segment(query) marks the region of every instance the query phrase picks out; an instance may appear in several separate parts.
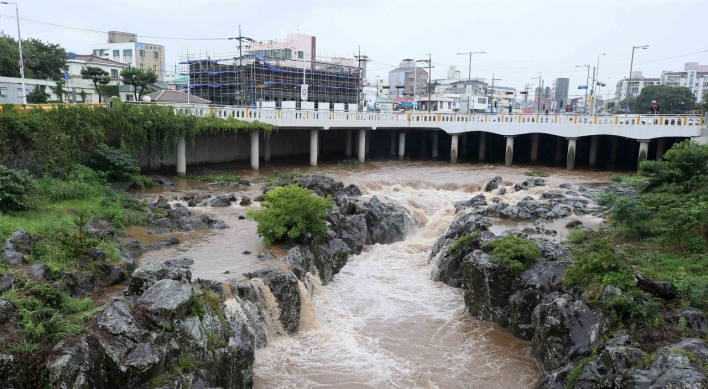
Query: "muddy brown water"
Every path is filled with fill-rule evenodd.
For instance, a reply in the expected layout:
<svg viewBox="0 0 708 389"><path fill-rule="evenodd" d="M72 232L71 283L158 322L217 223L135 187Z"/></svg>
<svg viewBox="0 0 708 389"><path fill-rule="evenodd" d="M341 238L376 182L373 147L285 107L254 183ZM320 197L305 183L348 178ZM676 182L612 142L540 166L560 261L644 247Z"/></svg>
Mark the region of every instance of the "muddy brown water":
<svg viewBox="0 0 708 389"><path fill-rule="evenodd" d="M453 165L443 162L410 162L386 161L346 169L327 163L318 168L297 167L358 185L366 196L375 195L406 207L413 213L417 226L405 241L389 245L366 246L362 254L353 256L329 285L316 288L311 300L314 312L305 316L298 334L273 338L267 347L256 351L255 384L256 388L532 388L541 374L540 366L530 353L530 343L517 339L508 331L494 324L479 321L464 314L462 291L430 280L430 269L427 260L432 245L454 219L454 202L471 198L494 176L501 175L505 184L519 183L529 178L523 174L531 168L491 165ZM246 211L244 207L234 205L224 208L192 208L194 213L205 213L223 220L232 227L227 230L173 234L183 242L176 247L147 253L139 261L143 263L184 256L194 259L193 277L221 280L237 277L244 272L271 266L287 267L283 260L286 251L280 247L266 248L257 236L255 222L237 219ZM536 197L566 181L576 189L578 185L596 186L607 182L610 172L568 172L559 168L542 168L552 176L545 178L548 186L505 195L502 200L513 204L528 195ZM251 179L294 168L275 164L256 172L226 165L243 178ZM543 227L560 231L556 240L564 240L565 224L572 219L581 220L587 226L597 226L601 219L571 216ZM174 192L161 189L148 191L150 195L176 196L203 191L189 188L203 183L180 181ZM492 232L534 225L496 220ZM258 184L244 190L223 190L253 197L263 189ZM167 236L153 237L133 228L131 233L145 241L163 240ZM256 253L273 253L278 258L262 262L256 259ZM488 201L495 196L494 192L485 194Z"/></svg>

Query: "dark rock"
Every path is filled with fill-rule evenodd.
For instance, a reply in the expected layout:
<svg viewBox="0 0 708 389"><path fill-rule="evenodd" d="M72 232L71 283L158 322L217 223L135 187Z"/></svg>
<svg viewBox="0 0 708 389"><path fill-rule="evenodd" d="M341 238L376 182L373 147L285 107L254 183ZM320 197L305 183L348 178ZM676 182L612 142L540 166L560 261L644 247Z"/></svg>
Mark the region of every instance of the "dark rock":
<svg viewBox="0 0 708 389"><path fill-rule="evenodd" d="M110 240L120 235L120 232L115 228L108 222L103 220L95 220L94 222L88 223L84 226L85 230L95 238L99 239L103 239Z"/></svg>
<svg viewBox="0 0 708 389"><path fill-rule="evenodd" d="M216 229L220 230L229 228L229 227L223 220L213 219L209 219L209 220L208 224L210 229Z"/></svg>
<svg viewBox="0 0 708 389"><path fill-rule="evenodd" d="M566 196L558 192L554 191L548 191L550 192L545 192L541 194L540 198L544 200L560 200L565 198Z"/></svg>
<svg viewBox="0 0 708 389"><path fill-rule="evenodd" d="M253 198L253 201L257 202L261 202L265 200L265 196L262 194L258 195Z"/></svg>
<svg viewBox="0 0 708 389"><path fill-rule="evenodd" d="M160 196L159 196L157 201L154 203L152 205L158 208L164 209L168 210L172 208L168 202L164 197Z"/></svg>
<svg viewBox="0 0 708 389"><path fill-rule="evenodd" d="M7 264L11 266L20 266L26 262L25 255L30 253L31 249L31 244L38 239L23 230L13 231L10 238L6 239L2 256Z"/></svg>
<svg viewBox="0 0 708 389"><path fill-rule="evenodd" d="M106 286L110 286L118 284L122 282L127 278L126 273L123 267L119 265L113 264L105 264L102 266L103 276Z"/></svg>
<svg viewBox="0 0 708 389"><path fill-rule="evenodd" d="M318 274L323 284L328 283L346 264L348 256L350 252L348 247L341 239L327 237L317 239L305 246L297 246L289 250L284 260L289 264L294 275L304 283L306 280L306 275L309 271L312 275Z"/></svg>
<svg viewBox="0 0 708 389"><path fill-rule="evenodd" d="M364 215L360 214L354 215L343 215L338 212L332 212L327 216L327 220L330 224L336 236L344 242L352 253L357 254L361 253L362 249L367 237L367 222Z"/></svg>
<svg viewBox="0 0 708 389"><path fill-rule="evenodd" d="M243 196L239 204L241 206L247 206L251 205L251 200L249 197L245 196Z"/></svg>
<svg viewBox="0 0 708 389"><path fill-rule="evenodd" d="M571 190L569 190L565 192L566 195L571 196L579 196L578 192Z"/></svg>
<svg viewBox="0 0 708 389"><path fill-rule="evenodd" d="M357 196L361 196L362 194L361 190L357 186L353 184L350 184L346 186L341 191L348 195L356 197Z"/></svg>
<svg viewBox="0 0 708 389"><path fill-rule="evenodd" d="M174 321L180 319L185 316L190 305L193 293L193 286L173 280L163 279L155 283L142 294L138 300L138 304L145 309L146 316L156 325L163 328L171 328Z"/></svg>
<svg viewBox="0 0 708 389"><path fill-rule="evenodd" d="M277 257L271 253L261 253L257 255L257 258L261 260L269 260L276 259Z"/></svg>
<svg viewBox="0 0 708 389"><path fill-rule="evenodd" d="M182 200L187 202L191 200L195 199L195 195L193 194L188 194L184 196L183 195Z"/></svg>
<svg viewBox="0 0 708 389"><path fill-rule="evenodd" d="M62 341L55 345L52 354L45 365L49 381L54 387L61 388L84 388L97 387L93 376L97 370L96 368L97 358L92 352L86 334L81 336Z"/></svg>
<svg viewBox="0 0 708 389"><path fill-rule="evenodd" d="M169 178L162 176L150 176L149 178L158 186L165 188L170 188L175 186L174 182L169 179Z"/></svg>
<svg viewBox="0 0 708 389"><path fill-rule="evenodd" d="M559 188L567 189L571 189L573 187L568 183L561 183L559 186Z"/></svg>
<svg viewBox="0 0 708 389"><path fill-rule="evenodd" d="M12 273L0 273L0 295L11 289L16 278Z"/></svg>
<svg viewBox="0 0 708 389"><path fill-rule="evenodd" d="M249 278L257 278L262 280L270 289L276 300L280 313L280 322L287 333L291 334L297 331L300 321L300 307L301 303L298 283L298 279L291 273L287 273L276 267L272 267L254 272L243 274Z"/></svg>
<svg viewBox="0 0 708 389"><path fill-rule="evenodd" d="M302 178L295 178L292 183L301 183L306 188L314 191L318 195L324 197L328 195L335 196L335 194L344 190L344 186L342 182L333 179L325 176L315 174L308 177Z"/></svg>
<svg viewBox="0 0 708 389"><path fill-rule="evenodd" d="M18 321L19 317L17 311L10 301L4 298L0 298L0 325L7 323L12 323Z"/></svg>
<svg viewBox="0 0 708 389"><path fill-rule="evenodd" d="M461 264L464 299L469 313L478 319L496 323L503 327L508 327L509 321L509 298L512 291L512 285L517 276L505 262L492 261L492 256L480 250L475 250L464 258Z"/></svg>
<svg viewBox="0 0 708 389"><path fill-rule="evenodd" d="M484 194L480 194L467 201L457 202L455 205L455 213L458 213L463 210L467 208L479 206L486 206L487 204Z"/></svg>
<svg viewBox="0 0 708 389"><path fill-rule="evenodd" d="M164 264L154 263L149 263L135 270L132 275L128 287L124 293L127 296L143 294L147 289L160 280L167 279L175 280L182 283L191 283L191 271L188 269L191 264L189 259L180 259L178 260L172 260L168 261Z"/></svg>
<svg viewBox="0 0 708 389"><path fill-rule="evenodd" d="M243 179L239 181L239 184L245 186L251 186L251 184L249 180L245 180Z"/></svg>
<svg viewBox="0 0 708 389"><path fill-rule="evenodd" d="M245 255L249 255L252 253L249 251L243 251L242 254Z"/></svg>
<svg viewBox="0 0 708 389"><path fill-rule="evenodd" d="M147 229L147 233L154 234L158 235L171 233L172 231L177 229L176 225L174 220L167 218L161 218L154 220L148 224Z"/></svg>
<svg viewBox="0 0 708 389"><path fill-rule="evenodd" d="M537 305L540 304L545 296L553 292L563 292L563 277L571 262L539 262L519 275L518 279L514 285L514 290L509 299L510 313L510 325L509 327L514 335L522 339L531 340L535 332L533 324L533 312Z"/></svg>
<svg viewBox="0 0 708 389"><path fill-rule="evenodd" d="M165 242L169 244L174 245L180 244L180 240L178 238L174 237L170 237L166 239L165 238Z"/></svg>
<svg viewBox="0 0 708 389"><path fill-rule="evenodd" d="M490 192L496 189L498 189L499 186L502 182L502 177L500 176L495 176L491 181L486 184L484 189L486 192Z"/></svg>
<svg viewBox="0 0 708 389"><path fill-rule="evenodd" d="M181 273L179 268L188 269L194 264L194 260L186 257L176 258L165 261L164 263L169 269L170 278L180 281L189 281L186 274ZM173 274L177 276L175 278Z"/></svg>
<svg viewBox="0 0 708 389"><path fill-rule="evenodd" d="M686 321L687 326L692 329L705 332L708 332L708 320L706 320L706 315L701 311L695 308L688 307L681 313L681 317L683 317Z"/></svg>
<svg viewBox="0 0 708 389"><path fill-rule="evenodd" d="M572 208L568 206L563 204L558 204L560 205L557 205L552 208L552 212L556 214L558 218L559 217L564 217L568 216L572 214Z"/></svg>
<svg viewBox="0 0 708 389"><path fill-rule="evenodd" d="M244 214L242 214L238 216L239 221L240 220L244 220L246 219L246 215Z"/></svg>
<svg viewBox="0 0 708 389"><path fill-rule="evenodd" d="M708 387L708 376L703 366L708 360L708 347L699 339L685 339L675 345L663 347L657 351L657 358L643 370L630 370L616 379L617 387L644 388L703 388Z"/></svg>
<svg viewBox="0 0 708 389"><path fill-rule="evenodd" d="M29 273L29 277L37 281L50 281L53 279L51 269L47 265L43 264L34 264L30 266Z"/></svg>
<svg viewBox="0 0 708 389"><path fill-rule="evenodd" d="M129 254L131 258L138 258L147 251L143 245L137 240L131 240L123 243L119 245L120 250L125 253Z"/></svg>
<svg viewBox="0 0 708 389"><path fill-rule="evenodd" d="M542 302L535 307L533 314L533 326L535 330L532 342L532 352L540 361L546 371L555 370L567 364L571 361L588 356L592 353L592 349L598 347L606 330L606 325L601 312L591 310L584 302L569 295L553 292L543 298Z"/></svg>
<svg viewBox="0 0 708 389"><path fill-rule="evenodd" d="M566 257L570 254L570 249L566 246L562 244L549 241L537 241L536 243L537 247L541 250L542 256L546 259L552 261L556 261Z"/></svg>
<svg viewBox="0 0 708 389"><path fill-rule="evenodd" d="M365 215L367 227L367 236L364 244L388 244L404 240L408 227L412 225L412 217L407 209L397 205L381 202L375 195L372 199L362 205L357 207L357 213Z"/></svg>
<svg viewBox="0 0 708 389"><path fill-rule="evenodd" d="M230 206L230 202L228 197L226 196L218 196L213 199L212 198L211 203L210 203L212 207L226 207Z"/></svg>
<svg viewBox="0 0 708 389"><path fill-rule="evenodd" d="M621 296L623 294L621 289L613 285L609 284L607 284L603 289L600 298L601 301L607 301L617 296Z"/></svg>
<svg viewBox="0 0 708 389"><path fill-rule="evenodd" d="M570 229L582 227L583 225L583 223L581 221L577 220L572 220L566 224L565 227Z"/></svg>
<svg viewBox="0 0 708 389"><path fill-rule="evenodd" d="M558 231L550 229L549 230L545 230L544 233L546 235L552 236L556 236Z"/></svg>
<svg viewBox="0 0 708 389"><path fill-rule="evenodd" d="M574 369L577 365L577 363L570 363L560 368L552 371L543 373L539 381L536 386L537 389L567 389L567 381L570 374Z"/></svg>
<svg viewBox="0 0 708 389"><path fill-rule="evenodd" d="M167 217L171 220L179 220L184 217L189 217L191 216L191 212L188 208L184 207L176 207L176 208L169 210L168 211Z"/></svg>
<svg viewBox="0 0 708 389"><path fill-rule="evenodd" d="M507 193L507 189L503 187L501 188L500 188L497 194L498 195L500 196L508 194Z"/></svg>
<svg viewBox="0 0 708 389"><path fill-rule="evenodd" d="M659 281L651 280L639 274L636 274L635 277L637 280L637 286L642 290L653 295L667 300L674 299L677 295L677 291L676 287L673 283L666 281Z"/></svg>

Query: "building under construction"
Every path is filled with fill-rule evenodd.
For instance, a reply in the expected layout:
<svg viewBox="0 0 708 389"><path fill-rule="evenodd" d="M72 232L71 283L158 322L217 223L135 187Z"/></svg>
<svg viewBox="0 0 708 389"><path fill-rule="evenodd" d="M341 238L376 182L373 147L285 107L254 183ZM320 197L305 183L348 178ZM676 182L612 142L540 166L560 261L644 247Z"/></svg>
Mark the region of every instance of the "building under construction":
<svg viewBox="0 0 708 389"><path fill-rule="evenodd" d="M209 100L214 104L221 105L279 108L295 108L349 110L355 110L364 75L356 60L352 58L322 56L305 53L306 48L299 50L290 38L299 34L290 34L287 41L253 42L242 55L216 55L219 59L212 59L210 55L192 53L193 59L188 55L182 55L183 72L189 75L189 90L191 94ZM303 84L308 86L304 98L301 87Z"/></svg>

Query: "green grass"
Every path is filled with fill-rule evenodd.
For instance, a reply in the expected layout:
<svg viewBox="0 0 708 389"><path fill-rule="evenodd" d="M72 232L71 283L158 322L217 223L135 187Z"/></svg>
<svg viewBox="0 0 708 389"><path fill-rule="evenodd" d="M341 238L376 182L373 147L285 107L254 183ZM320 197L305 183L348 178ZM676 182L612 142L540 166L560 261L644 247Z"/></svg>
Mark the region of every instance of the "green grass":
<svg viewBox="0 0 708 389"><path fill-rule="evenodd" d="M525 172L525 176L545 177L549 177L550 175L551 174L546 172L540 171L527 171L529 172Z"/></svg>
<svg viewBox="0 0 708 389"><path fill-rule="evenodd" d="M578 364L569 374L567 384L567 389L573 389L575 386L575 382L580 376L584 367L587 363L591 362L597 359L597 356L591 356L582 359Z"/></svg>
<svg viewBox="0 0 708 389"><path fill-rule="evenodd" d="M295 169L285 172L275 172L272 176L268 177L260 177L253 180L254 183L263 183L267 187L271 187L284 186L292 184L293 179L298 178L302 178L309 177L312 173L299 169Z"/></svg>
<svg viewBox="0 0 708 389"><path fill-rule="evenodd" d="M494 261L503 262L508 264L515 273L520 273L534 265L540 259L541 252L534 242L509 234L497 240L483 244L482 248L491 253Z"/></svg>
<svg viewBox="0 0 708 389"><path fill-rule="evenodd" d="M574 244L578 244L584 242L587 237L587 231L579 229L573 229L569 231L568 243L569 242Z"/></svg>
<svg viewBox="0 0 708 389"><path fill-rule="evenodd" d="M631 185L640 185L646 183L648 180L648 178L640 175L618 175L616 174L609 177L611 181L617 184L624 182Z"/></svg>
<svg viewBox="0 0 708 389"><path fill-rule="evenodd" d="M457 239L457 240L453 245L448 248L448 253L456 253L460 251L464 248L470 245L479 237L479 233L468 234L464 235Z"/></svg>
<svg viewBox="0 0 708 389"><path fill-rule="evenodd" d="M241 181L240 177L236 175L232 172L226 171L211 171L205 174L189 175L188 178L192 180L202 181L214 183L219 182L238 183Z"/></svg>

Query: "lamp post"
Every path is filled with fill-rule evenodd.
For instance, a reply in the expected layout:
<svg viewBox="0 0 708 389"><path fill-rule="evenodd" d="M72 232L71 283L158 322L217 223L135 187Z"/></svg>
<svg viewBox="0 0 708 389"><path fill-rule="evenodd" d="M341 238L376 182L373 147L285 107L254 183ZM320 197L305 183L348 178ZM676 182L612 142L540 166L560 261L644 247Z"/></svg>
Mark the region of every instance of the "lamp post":
<svg viewBox="0 0 708 389"><path fill-rule="evenodd" d="M415 62L424 62L428 64L427 68L429 69L428 80L427 90L428 98L428 113L432 112L431 111L431 93L430 89L431 83L432 65L431 54L426 54L429 58L426 60L419 60Z"/></svg>
<svg viewBox="0 0 708 389"><path fill-rule="evenodd" d="M596 106L595 101L595 96L594 98L595 92L595 88L597 81L599 78L599 63L600 57L605 55L607 55L603 53L598 55L597 64L595 71L595 74L593 78L593 87L591 96L592 95L593 96L592 113L594 115L596 110L595 107Z"/></svg>
<svg viewBox="0 0 708 389"><path fill-rule="evenodd" d="M469 59L468 76L468 81L471 81L471 63L472 55L477 54L482 54L487 52L465 52L463 53L458 53L455 55L469 55ZM468 111L470 105L468 100ZM476 88L476 82L475 84L475 90Z"/></svg>
<svg viewBox="0 0 708 389"><path fill-rule="evenodd" d="M584 113L587 113L587 99L588 87L589 75L590 65L588 64L584 65L578 65L575 67L587 67L586 86L585 98L584 103Z"/></svg>
<svg viewBox="0 0 708 389"><path fill-rule="evenodd" d="M636 49L646 49L650 46L648 45L645 45L641 46L633 46L632 53L630 68L630 73L627 82L626 104L626 112L630 111L629 110L629 96L630 92L629 87L629 82L631 79L632 74L633 66L634 53Z"/></svg>
<svg viewBox="0 0 708 389"><path fill-rule="evenodd" d="M490 110L490 114L492 111L493 104L494 98L494 90L495 92L494 85L495 81L499 80L503 80L494 78L494 74L493 72L492 83L491 93Z"/></svg>
<svg viewBox="0 0 708 389"><path fill-rule="evenodd" d="M16 9L16 15L18 31L19 54L20 58L19 61L20 69L20 73L22 81L23 100L23 104L26 105L27 103L27 93L25 83L24 68L24 64L22 46L22 42L20 28L20 20L19 16L18 3L4 1L0 3L1 4L5 4L7 5L14 4Z"/></svg>

